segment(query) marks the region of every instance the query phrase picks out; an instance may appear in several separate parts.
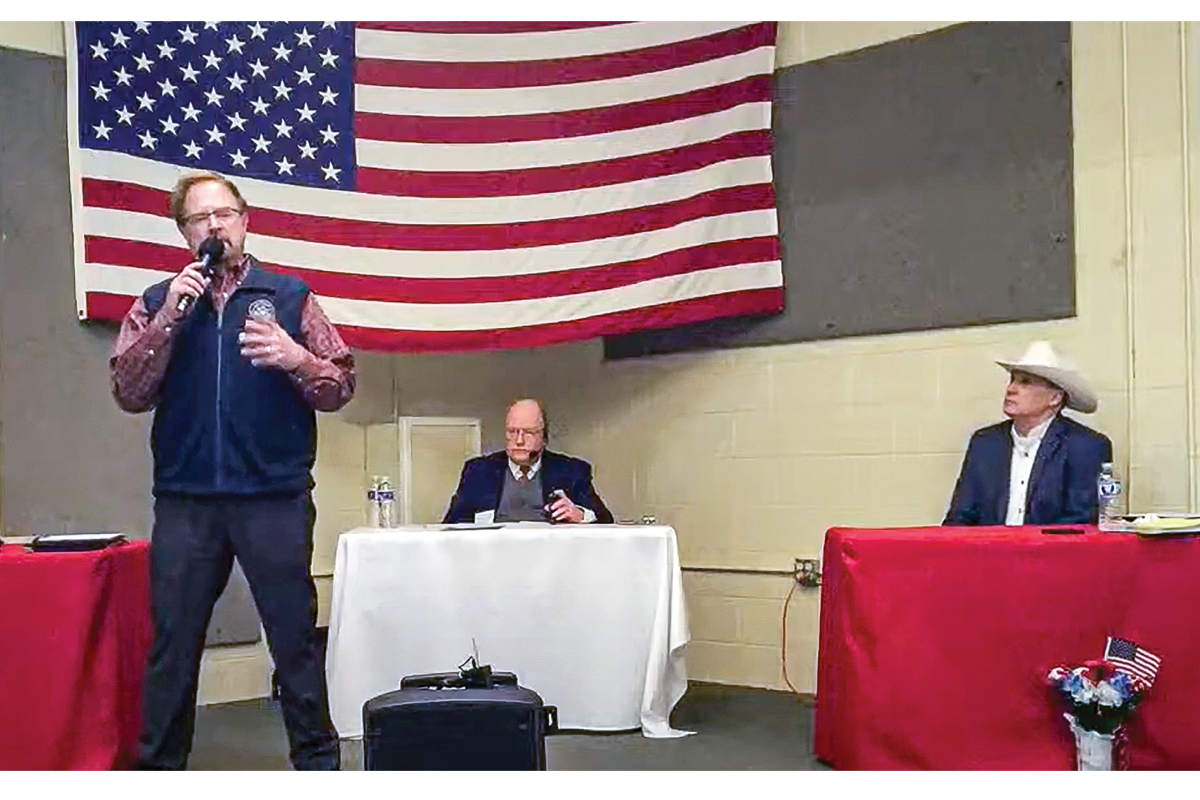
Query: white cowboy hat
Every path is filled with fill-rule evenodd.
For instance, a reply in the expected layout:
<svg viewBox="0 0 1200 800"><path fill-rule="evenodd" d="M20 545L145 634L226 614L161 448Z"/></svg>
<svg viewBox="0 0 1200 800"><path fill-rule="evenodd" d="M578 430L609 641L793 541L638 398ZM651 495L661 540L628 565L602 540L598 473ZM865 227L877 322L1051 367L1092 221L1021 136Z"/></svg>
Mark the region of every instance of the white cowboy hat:
<svg viewBox="0 0 1200 800"><path fill-rule="evenodd" d="M1065 407L1084 413L1091 413L1096 410L1098 403L1095 394L1075 364L1057 353L1048 341L1035 341L1028 346L1021 358L1015 361L997 361L996 363L1010 372L1017 370L1043 378L1063 390L1066 394Z"/></svg>

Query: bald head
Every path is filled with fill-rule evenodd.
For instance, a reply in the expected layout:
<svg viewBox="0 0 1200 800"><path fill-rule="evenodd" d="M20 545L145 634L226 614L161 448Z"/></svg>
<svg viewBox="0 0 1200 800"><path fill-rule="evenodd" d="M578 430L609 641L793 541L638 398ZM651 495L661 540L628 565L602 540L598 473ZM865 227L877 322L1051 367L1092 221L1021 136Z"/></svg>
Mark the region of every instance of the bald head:
<svg viewBox="0 0 1200 800"><path fill-rule="evenodd" d="M536 399L519 399L510 405L506 414L505 429L506 452L511 460L518 465L525 465L535 463L545 445L545 416L540 404Z"/></svg>

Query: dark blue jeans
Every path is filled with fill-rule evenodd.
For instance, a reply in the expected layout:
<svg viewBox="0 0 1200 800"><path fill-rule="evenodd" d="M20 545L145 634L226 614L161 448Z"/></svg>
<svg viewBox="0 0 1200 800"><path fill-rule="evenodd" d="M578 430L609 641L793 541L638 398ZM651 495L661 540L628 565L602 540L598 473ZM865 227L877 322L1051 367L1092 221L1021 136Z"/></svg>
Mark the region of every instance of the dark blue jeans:
<svg viewBox="0 0 1200 800"><path fill-rule="evenodd" d="M192 743L199 669L205 636L214 605L226 585L236 556L245 574L264 627L280 683L280 702L289 740L291 762L296 769L339 769L339 742L330 717L324 673L315 634L316 596L310 570L315 510L310 493L282 497L214 498L163 496L156 499L150 556L154 641L147 668L139 765L143 769L185 769Z"/></svg>

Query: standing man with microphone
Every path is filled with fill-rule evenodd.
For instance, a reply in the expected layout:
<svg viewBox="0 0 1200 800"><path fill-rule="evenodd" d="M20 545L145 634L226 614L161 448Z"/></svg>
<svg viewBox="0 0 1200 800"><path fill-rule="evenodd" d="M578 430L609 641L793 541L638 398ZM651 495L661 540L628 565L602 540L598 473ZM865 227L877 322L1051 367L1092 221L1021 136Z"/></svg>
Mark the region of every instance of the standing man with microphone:
<svg viewBox="0 0 1200 800"><path fill-rule="evenodd" d="M171 213L189 249L197 258L174 277L147 288L125 317L110 360L111 387L118 406L131 414L153 410L154 518L151 546L151 587L154 642L147 669L139 766L150 769L185 769L192 742L199 666L212 609L227 582L235 556L247 577L280 679L281 706L296 769L339 769L339 741L330 719L324 673L315 638L316 598L310 569L315 508L311 496L316 446L315 410L336 411L349 401L355 388L354 358L302 280L266 270L243 249L249 218L243 197L233 182L215 173L194 173L180 179L171 196Z"/></svg>

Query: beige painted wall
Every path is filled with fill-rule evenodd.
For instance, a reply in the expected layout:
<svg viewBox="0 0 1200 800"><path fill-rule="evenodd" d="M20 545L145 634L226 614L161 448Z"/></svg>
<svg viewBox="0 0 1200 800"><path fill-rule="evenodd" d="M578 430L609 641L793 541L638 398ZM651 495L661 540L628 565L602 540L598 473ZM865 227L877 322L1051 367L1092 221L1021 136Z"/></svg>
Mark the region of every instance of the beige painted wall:
<svg viewBox="0 0 1200 800"><path fill-rule="evenodd" d="M0 23L0 46L33 51L53 55L63 56L65 52L64 45L64 22L25 22L5 21Z"/></svg>
<svg viewBox="0 0 1200 800"><path fill-rule="evenodd" d="M970 430L997 420L1005 374L991 360L1017 354L1031 338L1050 337L1079 359L1100 391L1101 411L1086 421L1113 437L1119 469L1130 478L1131 505L1138 510L1197 510L1195 245L1191 231L1198 218L1191 190L1200 185L1196 157L1196 76L1200 26L1195 23L1078 23L1072 27L1078 316L1073 320L875 337L603 363L598 341L527 351L443 356L363 356L359 396L337 424L322 424L321 481L330 484L326 507L355 508L363 490L334 479L340 452L351 462L358 425L389 420L392 414L481 417L485 451L498 446L504 402L527 393L548 400L557 446L594 461L599 488L620 518L650 513L677 527L684 565L789 569L792 557L820 555L824 531L832 525L936 524L944 510ZM691 678L782 689L780 619L787 578L688 574L685 579L694 637L687 656ZM782 23L778 63L787 65L920 32L944 23ZM793 599L789 619L789 674L799 691L815 690L817 596L804 590ZM0 23L0 39L13 34Z"/></svg>

